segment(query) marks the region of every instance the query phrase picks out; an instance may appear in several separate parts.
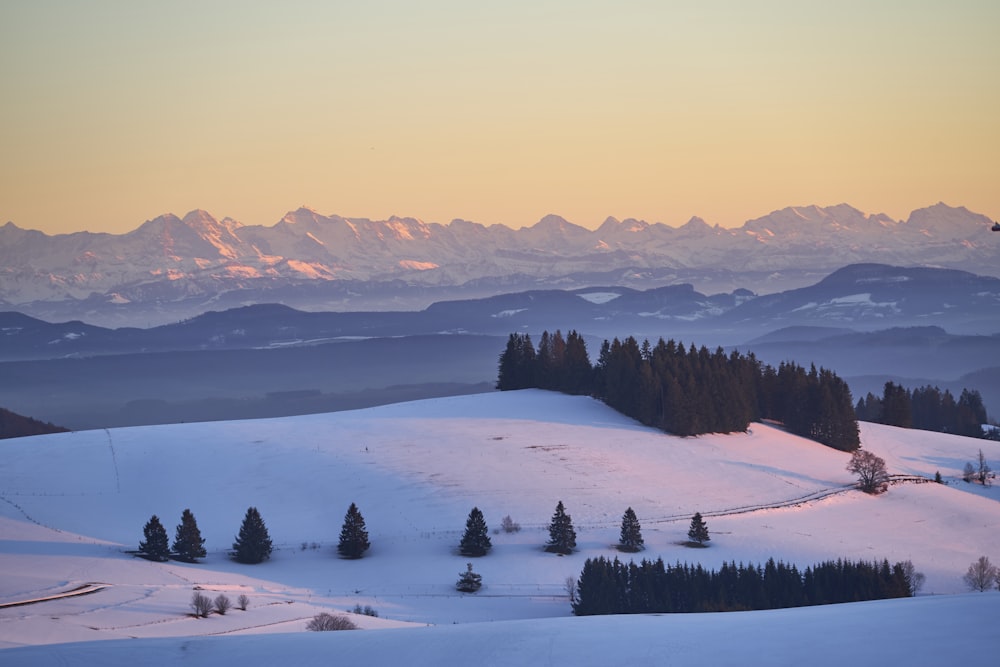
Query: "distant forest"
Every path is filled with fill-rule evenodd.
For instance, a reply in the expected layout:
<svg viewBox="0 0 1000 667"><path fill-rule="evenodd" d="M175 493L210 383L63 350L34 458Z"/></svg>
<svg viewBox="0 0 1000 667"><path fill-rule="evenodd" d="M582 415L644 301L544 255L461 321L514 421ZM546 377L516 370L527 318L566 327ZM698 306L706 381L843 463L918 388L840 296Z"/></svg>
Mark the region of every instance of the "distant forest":
<svg viewBox="0 0 1000 667"><path fill-rule="evenodd" d="M997 437L995 429L985 434L983 427L988 417L980 393L975 390L963 389L958 400L947 390L942 392L938 387L926 386L912 391L890 381L885 384L882 397L878 397L869 392L865 397L858 400L856 411L858 419L895 426L981 438L990 436Z"/></svg>
<svg viewBox="0 0 1000 667"><path fill-rule="evenodd" d="M542 332L537 351L528 334L511 334L499 361L497 388L503 390L538 388L596 397L620 412L640 422L680 436L746 431L751 422L766 419L782 422L789 431L843 451L853 451L860 446L858 427L850 391L846 383L831 371L813 366L808 370L793 363L781 363L776 369L736 350L727 356L721 347L712 352L661 338L654 347L646 340L640 345L634 337L603 342L596 365L591 365L584 340L575 330L564 336L558 330L553 334Z"/></svg>
<svg viewBox="0 0 1000 667"><path fill-rule="evenodd" d="M60 432L66 432L68 429L17 414L4 408L0 408L0 439L3 439Z"/></svg>

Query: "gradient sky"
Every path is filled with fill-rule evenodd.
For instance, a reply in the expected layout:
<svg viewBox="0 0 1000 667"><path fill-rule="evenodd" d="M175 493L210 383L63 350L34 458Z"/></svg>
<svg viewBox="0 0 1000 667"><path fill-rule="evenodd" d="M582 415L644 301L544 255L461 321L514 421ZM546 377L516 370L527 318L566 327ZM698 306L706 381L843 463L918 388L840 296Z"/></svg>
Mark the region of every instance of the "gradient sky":
<svg viewBox="0 0 1000 667"><path fill-rule="evenodd" d="M508 0L504 2L285 0L279 2L1 0L0 10L0 221L47 232L127 231L160 214L200 208L250 224L273 225L286 211L305 204L325 214L382 219L393 214L442 223L457 218L522 227L552 212L589 228L610 216L679 225L694 215L731 227L785 206L847 202L865 211L904 219L912 209L943 201L1000 219L1000 3L995 0L592 1Z"/></svg>

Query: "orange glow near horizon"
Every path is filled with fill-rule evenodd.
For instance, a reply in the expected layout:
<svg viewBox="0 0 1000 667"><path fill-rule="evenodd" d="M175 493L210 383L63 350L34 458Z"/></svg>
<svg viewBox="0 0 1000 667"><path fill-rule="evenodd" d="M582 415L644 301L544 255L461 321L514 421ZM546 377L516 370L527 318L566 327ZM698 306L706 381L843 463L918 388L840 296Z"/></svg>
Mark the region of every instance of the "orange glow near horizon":
<svg viewBox="0 0 1000 667"><path fill-rule="evenodd" d="M905 218L911 210L941 201L1000 219L1000 122L998 3L978 0L945 3L877 2L734 2L511 2L494 8L444 1L414 4L382 0L359 6L301 0L275 5L181 2L159 7L112 0L95 3L13 0L0 6L0 76L6 92L0 115L0 221L55 234L83 230L125 232L160 214L202 209L249 224L273 225L286 211L304 204L323 213L377 219L397 215L444 223L456 218L521 228L552 212L591 229L610 216L681 225L694 215L730 228L784 206L849 204L867 212Z"/></svg>

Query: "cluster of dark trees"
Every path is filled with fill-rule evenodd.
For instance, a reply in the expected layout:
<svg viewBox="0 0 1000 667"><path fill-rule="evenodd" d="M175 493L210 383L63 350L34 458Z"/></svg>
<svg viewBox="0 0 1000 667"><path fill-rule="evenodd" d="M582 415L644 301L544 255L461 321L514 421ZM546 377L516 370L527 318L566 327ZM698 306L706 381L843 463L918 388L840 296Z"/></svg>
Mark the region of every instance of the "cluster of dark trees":
<svg viewBox="0 0 1000 667"><path fill-rule="evenodd" d="M149 560L164 562L172 558L184 562L195 562L206 555L203 539L194 516L190 509L185 509L182 514L181 521L175 529L175 538L173 544L169 544L167 533L157 515L153 515L143 528L144 539L140 542L137 554Z"/></svg>
<svg viewBox="0 0 1000 667"><path fill-rule="evenodd" d="M168 537L165 529L157 516L153 515L143 528L143 538L136 553L145 559L163 562L173 559L192 563L206 556L205 543L193 514L188 508L182 512L181 523L176 527L175 539L172 546L168 543ZM240 563L257 564L270 558L273 547L266 525L256 507L249 506L229 555L232 559ZM338 552L343 558L354 559L360 558L370 545L364 519L353 502L346 513L338 545Z"/></svg>
<svg viewBox="0 0 1000 667"><path fill-rule="evenodd" d="M699 565L678 564L667 567L662 560L623 563L601 557L586 561L577 583L572 605L575 615L729 611L771 609L903 597L913 595L912 568L903 563L874 562L837 560L821 563L800 572L795 566L769 560L764 566L724 563L720 570L708 570Z"/></svg>
<svg viewBox="0 0 1000 667"><path fill-rule="evenodd" d="M781 363L777 369L760 362L752 353L744 355L735 350L727 356L721 347L714 351L660 339L655 346L631 338L603 342L597 363L591 366L583 338L572 330L564 340L560 331L543 333L537 352L528 334L511 334L499 361L497 388L501 390L540 388L593 396L640 422L680 436L745 431L753 420L770 419L782 422L792 432L844 451L854 451L860 443L853 401L847 384L829 369L806 369L793 363Z"/></svg>
<svg viewBox="0 0 1000 667"><path fill-rule="evenodd" d="M987 413L980 394L977 390L963 389L958 400L947 390L942 391L936 386L926 386L911 390L890 381L885 383L882 396L878 397L869 392L865 397L858 400L855 410L858 420L880 423L900 427L948 433L972 437L984 437L983 425L987 423Z"/></svg>
<svg viewBox="0 0 1000 667"><path fill-rule="evenodd" d="M68 431L68 429L22 415L0 407L0 439L3 439Z"/></svg>
<svg viewBox="0 0 1000 667"><path fill-rule="evenodd" d="M168 537L165 529L157 516L153 515L143 528L143 537L136 554L149 560L164 562L171 559L192 563L206 556L205 543L193 514L188 508L182 512L181 523L176 527L173 545L168 545ZM270 557L272 546L267 529L256 507L250 507L247 511L230 554L233 559L242 563L258 563Z"/></svg>

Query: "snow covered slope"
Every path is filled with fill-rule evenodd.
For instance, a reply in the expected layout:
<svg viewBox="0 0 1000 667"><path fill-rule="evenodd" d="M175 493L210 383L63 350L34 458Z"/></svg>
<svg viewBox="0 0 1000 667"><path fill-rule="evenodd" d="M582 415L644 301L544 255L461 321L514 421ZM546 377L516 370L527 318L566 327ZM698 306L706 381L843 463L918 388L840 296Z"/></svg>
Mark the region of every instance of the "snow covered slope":
<svg viewBox="0 0 1000 667"><path fill-rule="evenodd" d="M172 425L57 434L5 441L0 472L0 604L42 597L96 582L108 587L90 594L0 610L0 647L108 639L300 632L315 613L371 605L381 617L357 617L363 628L389 628L409 623L442 625L570 616L565 579L579 574L586 557L614 556L622 512L630 505L638 513L647 547L640 557L718 565L728 560L761 562L772 556L804 566L829 558L911 560L927 577L924 593L961 594L964 570L980 555L1000 557L1000 492L955 481L981 447L994 468L1000 467L998 443L863 424L862 446L886 458L891 473L931 476L938 470L950 484L902 484L875 498L850 489L847 455L758 423L746 434L675 438L635 424L591 399L531 390L430 400L348 412L269 420ZM761 628L734 615L705 620L606 619L599 632L582 619L471 628L461 640L444 627L415 639L379 639L383 656L410 642L498 642L496 665L505 641L538 633L600 635L624 624L642 635L661 621L670 637L657 650L683 650L686 624L734 624L732 632L750 637ZM158 514L171 536L184 508L191 508L207 541L208 557L198 564L153 563L130 557L151 514ZM493 552L472 564L485 583L478 595L459 595L453 585L467 561L456 550L471 507L482 509L492 529L508 514L523 527L521 532L492 534ZM225 556L248 506L258 507L277 546L271 560L258 566L236 565ZM373 548L360 561L340 561L334 551L345 511L355 501L366 520ZM193 588L250 596L251 608L201 620L186 615ZM560 499L577 527L579 552L565 557L544 553L547 525ZM708 550L683 547L690 516L697 510L706 515L713 540ZM896 617L935 603L921 598L880 607ZM826 623L820 611L788 612L802 627ZM980 598L1000 598L994 593L950 602L979 614ZM322 653L325 640L309 636L306 650ZM368 632L343 639L360 652ZM770 628L775 615L745 614ZM34 660L55 653L1 653ZM89 647L73 654L97 656ZM834 625L856 617L845 612ZM171 648L156 655L179 655Z"/></svg>

